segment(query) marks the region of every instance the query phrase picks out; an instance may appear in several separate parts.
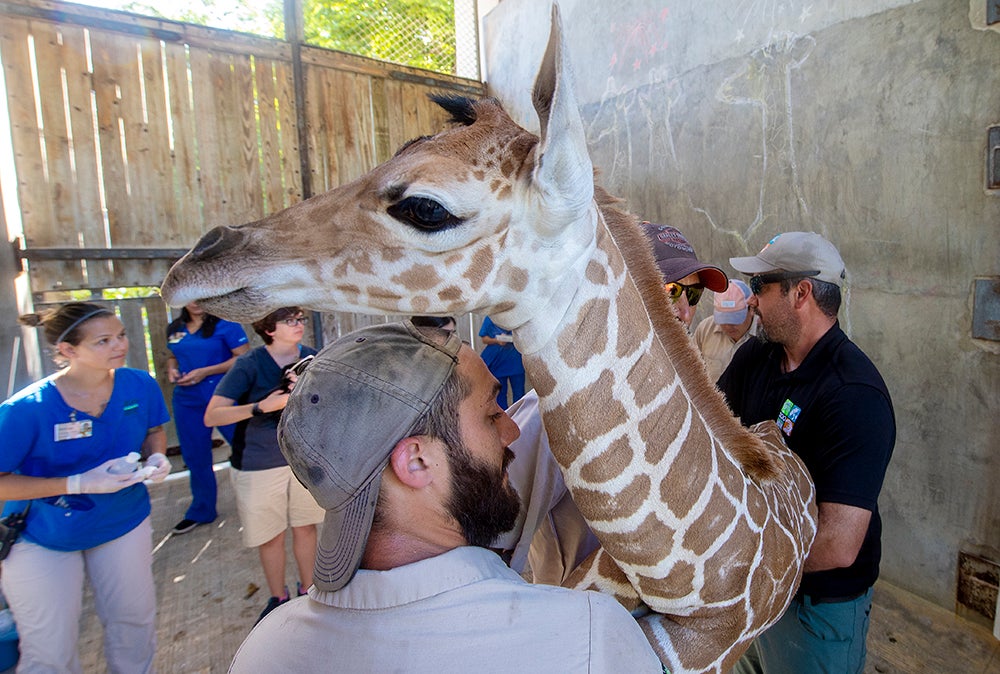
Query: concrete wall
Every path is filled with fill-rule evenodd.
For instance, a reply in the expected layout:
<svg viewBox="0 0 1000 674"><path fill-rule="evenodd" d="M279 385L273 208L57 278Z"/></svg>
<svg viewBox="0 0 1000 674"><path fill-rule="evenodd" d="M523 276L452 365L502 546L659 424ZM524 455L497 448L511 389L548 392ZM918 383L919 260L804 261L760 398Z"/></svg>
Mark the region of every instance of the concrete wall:
<svg viewBox="0 0 1000 674"><path fill-rule="evenodd" d="M565 0L561 4L593 159L602 183L644 218L676 225L690 237L701 258L728 266L727 257L756 252L776 231L817 230L837 244L848 266L849 286L840 322L881 369L894 399L899 435L880 503L885 523L883 577L946 607L954 607L958 552L963 549L1000 561L1000 357L996 343L971 339L974 278L1000 276L1000 194L984 189L987 127L1000 124L1000 33L985 28L985 0L862 1L762 0L747 3ZM548 32L548 1L504 0L485 19L486 81L522 124L537 130L529 93Z"/></svg>

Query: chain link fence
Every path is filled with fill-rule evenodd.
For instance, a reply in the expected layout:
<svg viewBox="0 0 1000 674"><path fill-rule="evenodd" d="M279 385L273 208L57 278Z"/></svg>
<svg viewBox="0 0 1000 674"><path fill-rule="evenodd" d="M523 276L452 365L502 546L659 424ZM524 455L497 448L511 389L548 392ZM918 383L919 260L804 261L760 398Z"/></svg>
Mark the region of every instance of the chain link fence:
<svg viewBox="0 0 1000 674"><path fill-rule="evenodd" d="M336 2L325 0L306 0L303 5L305 35L307 43L399 64L475 79L479 78L478 24L475 0L347 0Z"/></svg>
<svg viewBox="0 0 1000 674"><path fill-rule="evenodd" d="M477 0L304 0L302 7L306 43L390 62L478 80L480 75ZM170 3L152 2L148 0L77 0L84 4L121 9L131 12L282 39L284 35L282 0L182 0Z"/></svg>

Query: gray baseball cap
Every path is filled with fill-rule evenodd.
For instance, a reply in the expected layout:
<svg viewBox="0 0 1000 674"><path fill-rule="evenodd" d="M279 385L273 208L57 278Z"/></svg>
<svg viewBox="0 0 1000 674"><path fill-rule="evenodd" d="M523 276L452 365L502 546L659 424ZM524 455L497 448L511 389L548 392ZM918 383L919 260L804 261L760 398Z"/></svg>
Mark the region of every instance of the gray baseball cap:
<svg viewBox="0 0 1000 674"><path fill-rule="evenodd" d="M318 590L335 591L348 583L361 564L378 497L382 472L396 443L410 434L418 420L425 414L457 366L462 340L453 332L439 344L408 321L371 326L345 335L320 351L300 376L282 414L278 430L278 443L294 474L326 512L323 528L318 542L313 581Z"/></svg>
<svg viewBox="0 0 1000 674"><path fill-rule="evenodd" d="M739 272L751 275L780 270L788 272L817 272L809 276L842 287L846 274L844 263L836 247L820 235L812 232L788 232L776 235L766 244L756 256L730 258L730 264Z"/></svg>

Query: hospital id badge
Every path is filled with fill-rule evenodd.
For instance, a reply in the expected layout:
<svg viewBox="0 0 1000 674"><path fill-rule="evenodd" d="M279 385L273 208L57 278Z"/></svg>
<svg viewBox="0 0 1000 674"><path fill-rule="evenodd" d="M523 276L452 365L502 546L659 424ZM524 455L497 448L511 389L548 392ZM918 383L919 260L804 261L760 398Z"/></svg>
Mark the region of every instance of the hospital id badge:
<svg viewBox="0 0 1000 674"><path fill-rule="evenodd" d="M67 440L91 437L93 433L93 423L90 419L89 420L75 421L56 424L54 428L54 440L57 442Z"/></svg>

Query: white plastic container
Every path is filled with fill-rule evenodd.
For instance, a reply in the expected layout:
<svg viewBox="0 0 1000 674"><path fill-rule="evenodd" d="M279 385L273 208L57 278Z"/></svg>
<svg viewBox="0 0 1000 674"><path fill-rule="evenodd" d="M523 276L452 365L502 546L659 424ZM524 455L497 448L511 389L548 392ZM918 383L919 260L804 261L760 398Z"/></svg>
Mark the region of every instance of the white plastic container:
<svg viewBox="0 0 1000 674"><path fill-rule="evenodd" d="M139 460L141 455L137 452L131 452L113 464L108 468L108 472L114 474L126 474L134 472L139 469Z"/></svg>

